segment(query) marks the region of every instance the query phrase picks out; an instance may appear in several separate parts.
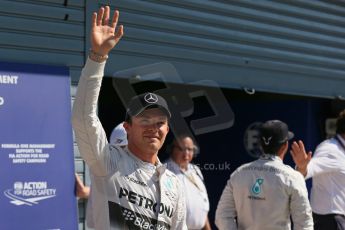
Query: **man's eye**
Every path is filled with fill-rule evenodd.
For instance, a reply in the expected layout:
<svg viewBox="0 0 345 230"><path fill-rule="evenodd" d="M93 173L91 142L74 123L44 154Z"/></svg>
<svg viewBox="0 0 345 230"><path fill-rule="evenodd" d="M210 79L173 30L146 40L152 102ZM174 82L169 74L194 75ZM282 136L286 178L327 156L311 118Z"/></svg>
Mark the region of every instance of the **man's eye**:
<svg viewBox="0 0 345 230"><path fill-rule="evenodd" d="M157 125L160 127L166 124L165 123L164 121L160 121L162 122L158 122Z"/></svg>
<svg viewBox="0 0 345 230"><path fill-rule="evenodd" d="M149 123L149 121L147 120L141 120L140 123L144 125L150 124Z"/></svg>

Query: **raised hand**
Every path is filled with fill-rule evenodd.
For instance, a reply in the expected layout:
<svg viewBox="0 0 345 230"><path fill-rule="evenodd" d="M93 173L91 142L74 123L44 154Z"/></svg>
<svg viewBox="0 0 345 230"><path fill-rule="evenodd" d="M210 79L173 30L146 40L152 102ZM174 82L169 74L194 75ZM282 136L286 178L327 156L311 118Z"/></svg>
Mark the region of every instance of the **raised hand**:
<svg viewBox="0 0 345 230"><path fill-rule="evenodd" d="M99 55L106 56L115 46L119 41L123 35L123 28L122 24L116 31L119 15L119 11L115 10L111 23L109 25L110 15L110 10L109 6L99 8L98 13L94 12L92 16L91 40L91 50Z"/></svg>
<svg viewBox="0 0 345 230"><path fill-rule="evenodd" d="M293 142L290 153L291 153L293 160L297 166L297 170L301 172L302 174L302 175L306 176L307 172L307 166L310 161L312 156L312 152L310 151L307 153L306 153L304 145L302 141L300 139L297 144L297 142Z"/></svg>

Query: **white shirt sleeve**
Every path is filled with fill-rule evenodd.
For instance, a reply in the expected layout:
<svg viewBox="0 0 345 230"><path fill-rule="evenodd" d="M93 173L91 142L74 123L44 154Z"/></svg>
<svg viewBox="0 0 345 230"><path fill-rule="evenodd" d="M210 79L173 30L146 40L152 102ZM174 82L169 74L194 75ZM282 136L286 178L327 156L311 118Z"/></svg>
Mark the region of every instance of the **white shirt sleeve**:
<svg viewBox="0 0 345 230"><path fill-rule="evenodd" d="M234 198L233 195L233 190L231 180L231 176L224 189L220 199L218 203L217 210L216 209L215 223L219 230L237 230L237 225L235 219L237 215L236 211Z"/></svg>
<svg viewBox="0 0 345 230"><path fill-rule="evenodd" d="M298 174L295 180L294 179L291 183L296 184L293 186L291 186L292 191L291 189L290 211L292 220L294 225L294 229L297 230L313 230L313 226L312 211L308 198L308 194L305 183L304 179L301 174Z"/></svg>
<svg viewBox="0 0 345 230"><path fill-rule="evenodd" d="M314 176L335 171L342 167L339 165L341 162L337 153L340 151L337 146L337 145L329 142L330 140L327 141L322 143L317 147L313 156L307 167L307 172L306 179L310 178Z"/></svg>
<svg viewBox="0 0 345 230"><path fill-rule="evenodd" d="M178 191L179 191L178 193L179 199L178 197L175 213L175 218L172 219L172 222L171 229L182 230L188 230L186 222L186 206L185 197L183 192L183 188L181 184L176 177L178 185L179 188Z"/></svg>
<svg viewBox="0 0 345 230"><path fill-rule="evenodd" d="M94 175L101 176L106 176L109 169L109 164L115 161L112 159L108 159L110 156L106 134L98 117L96 112L97 108L97 103L101 84L104 71L105 63L98 63L88 59L82 71L77 90L77 92L73 107L72 119L72 123L76 139L81 156L86 162Z"/></svg>

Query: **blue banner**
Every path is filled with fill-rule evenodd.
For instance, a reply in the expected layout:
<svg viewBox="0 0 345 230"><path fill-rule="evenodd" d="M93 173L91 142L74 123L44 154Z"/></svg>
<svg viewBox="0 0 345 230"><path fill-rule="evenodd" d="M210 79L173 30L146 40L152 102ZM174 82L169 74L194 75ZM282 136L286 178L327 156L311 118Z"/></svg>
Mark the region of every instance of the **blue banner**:
<svg viewBox="0 0 345 230"><path fill-rule="evenodd" d="M70 230L77 229L77 204L74 189L75 180L72 130L70 120L71 113L70 82L69 73L67 67L62 67L22 64L0 63L0 203L0 229L9 229L13 230L30 229L51 230L66 229Z"/></svg>

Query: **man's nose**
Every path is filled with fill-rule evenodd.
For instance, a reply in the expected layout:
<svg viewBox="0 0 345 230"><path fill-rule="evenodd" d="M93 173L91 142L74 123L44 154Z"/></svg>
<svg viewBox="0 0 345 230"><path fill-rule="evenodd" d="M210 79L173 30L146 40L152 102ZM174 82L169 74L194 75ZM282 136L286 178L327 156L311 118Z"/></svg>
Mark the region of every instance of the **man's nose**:
<svg viewBox="0 0 345 230"><path fill-rule="evenodd" d="M148 130L152 130L153 131L158 130L159 127L157 123L151 123L153 124L149 124L147 127Z"/></svg>

